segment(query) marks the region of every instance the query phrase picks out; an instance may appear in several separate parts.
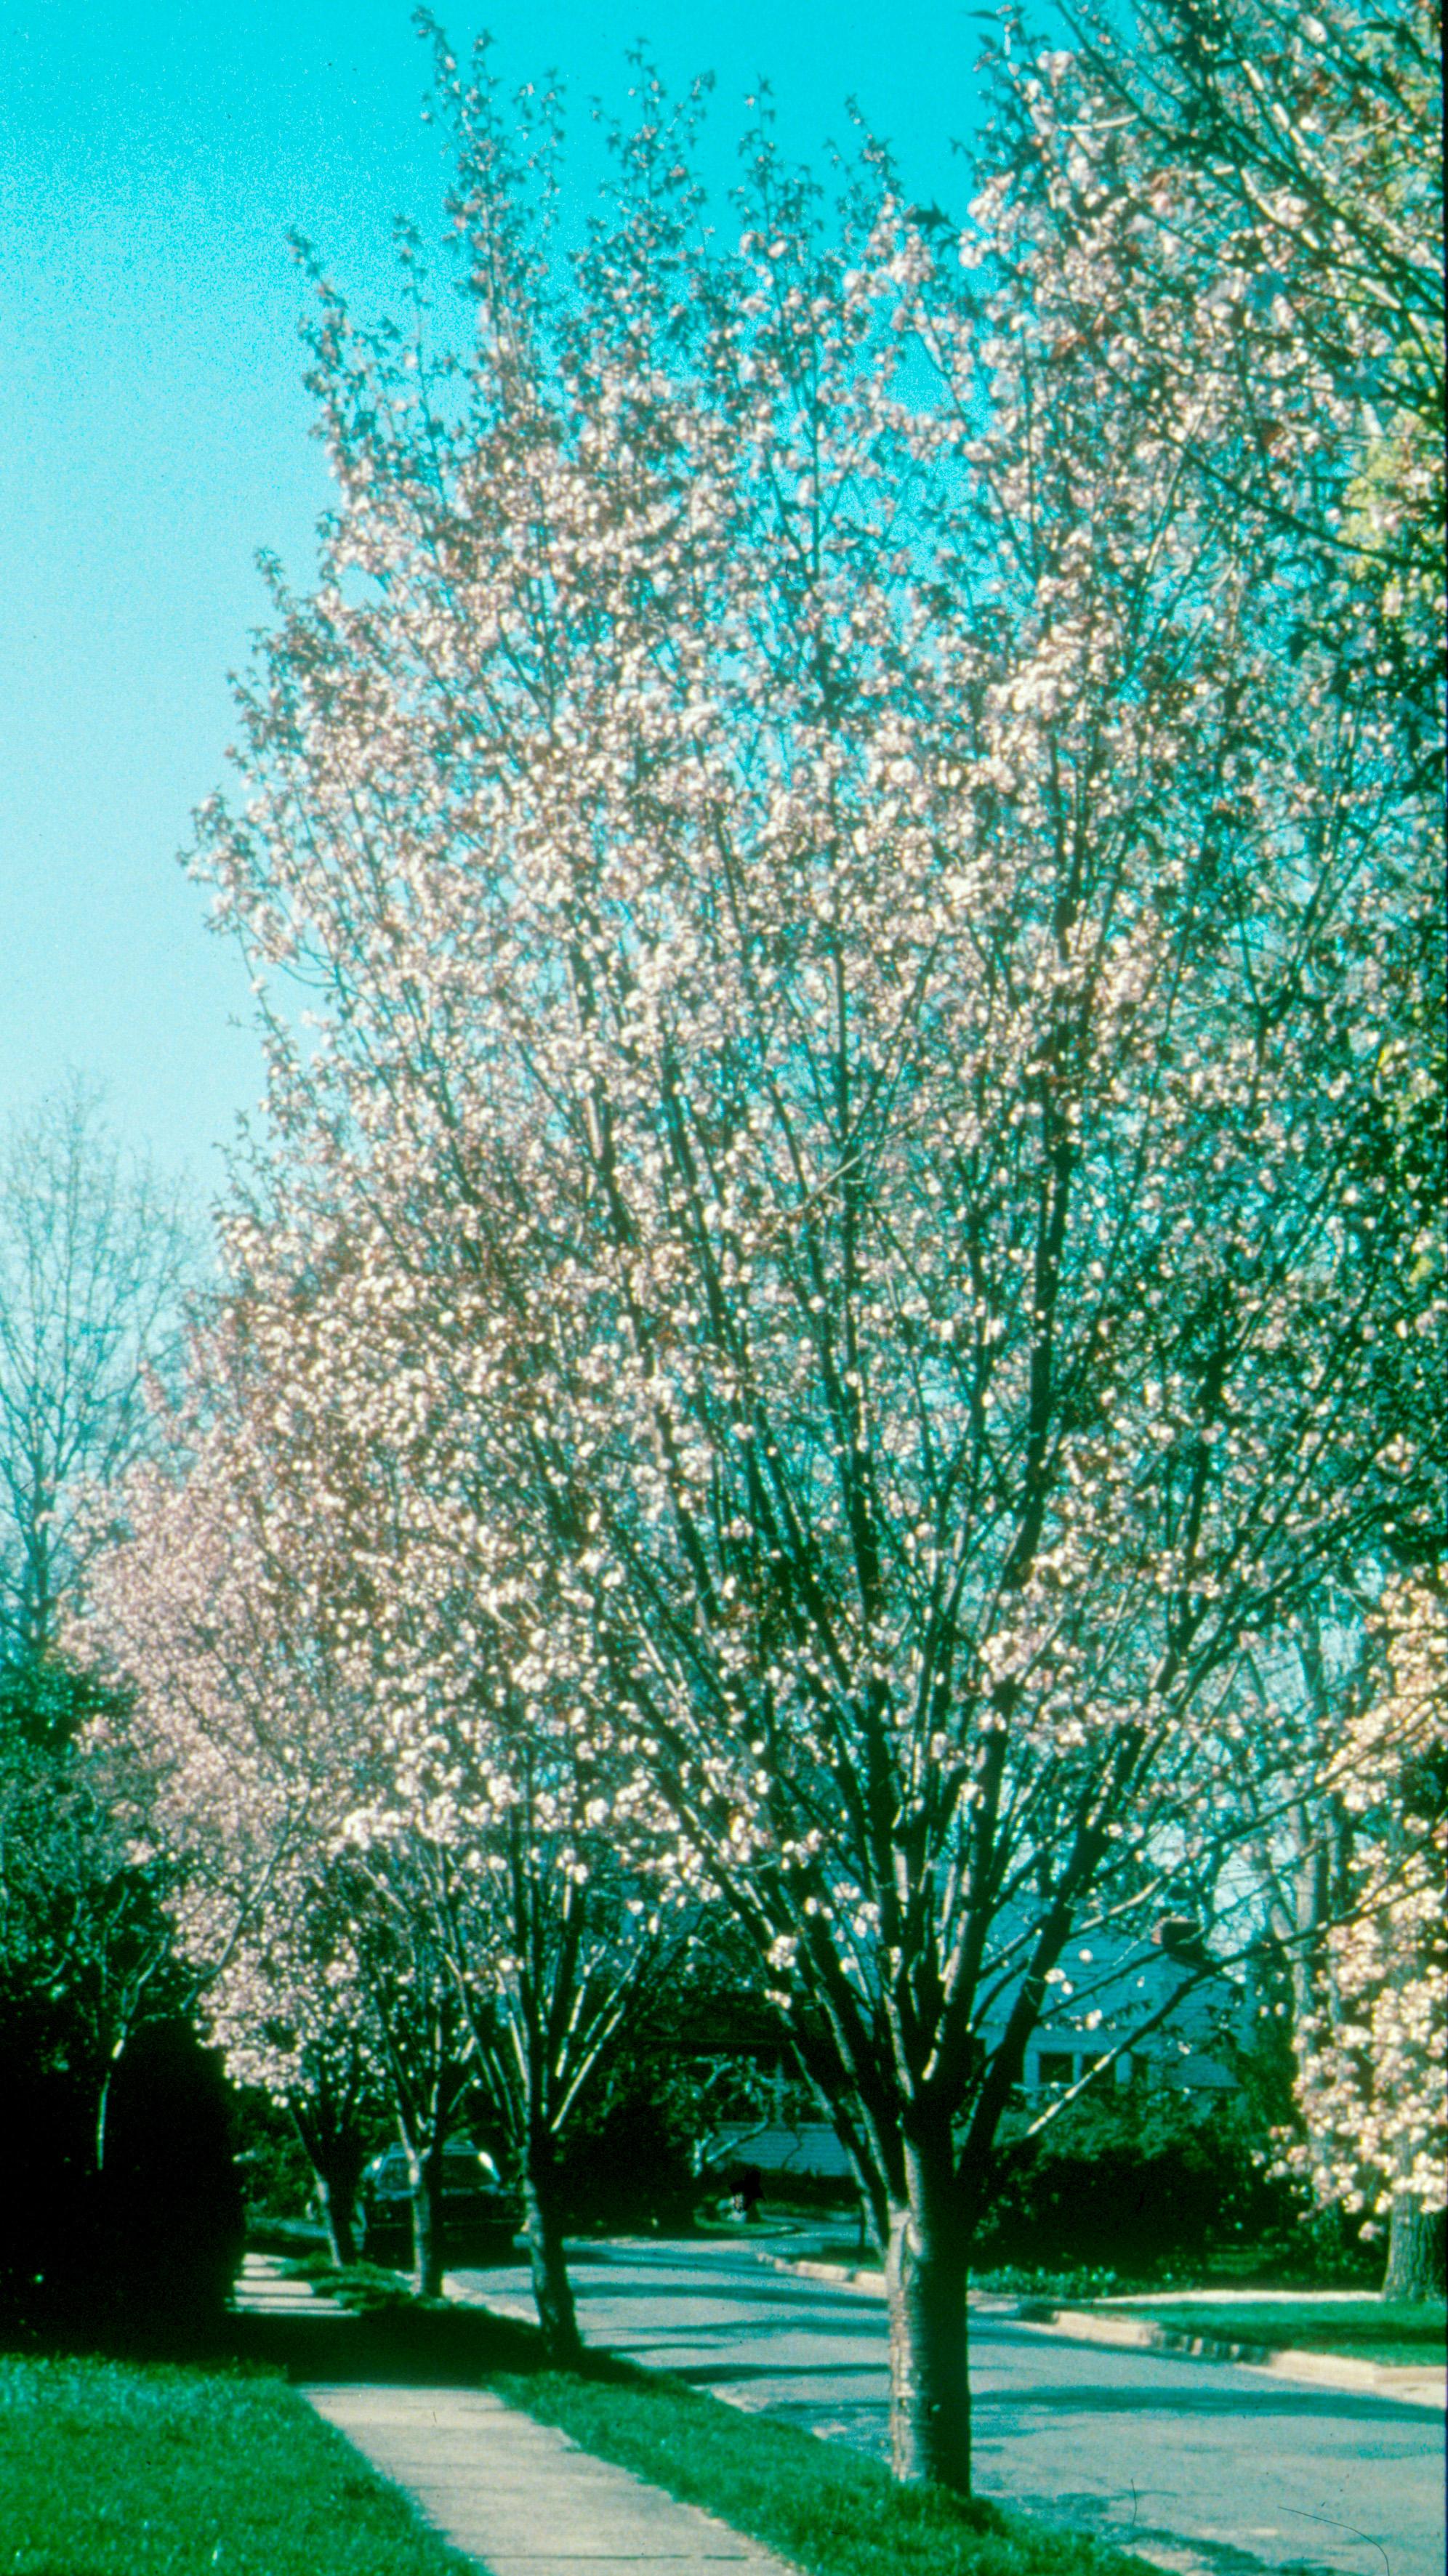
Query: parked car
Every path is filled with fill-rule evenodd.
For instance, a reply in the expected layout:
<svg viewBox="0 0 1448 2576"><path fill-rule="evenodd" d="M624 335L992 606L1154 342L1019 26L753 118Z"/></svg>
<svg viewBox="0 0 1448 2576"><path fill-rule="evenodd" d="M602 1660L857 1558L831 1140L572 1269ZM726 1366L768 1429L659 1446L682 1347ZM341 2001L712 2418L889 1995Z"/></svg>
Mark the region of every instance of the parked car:
<svg viewBox="0 0 1448 2576"><path fill-rule="evenodd" d="M509 2252L523 2217L518 2195L503 2185L493 2158L466 2140L451 2140L443 2149L442 2210L444 2239L449 2259L499 2260ZM407 2152L399 2145L384 2150L369 2163L361 2180L364 2227L363 2255L366 2260L392 2264L409 2260L411 2249L412 2202L411 2168Z"/></svg>

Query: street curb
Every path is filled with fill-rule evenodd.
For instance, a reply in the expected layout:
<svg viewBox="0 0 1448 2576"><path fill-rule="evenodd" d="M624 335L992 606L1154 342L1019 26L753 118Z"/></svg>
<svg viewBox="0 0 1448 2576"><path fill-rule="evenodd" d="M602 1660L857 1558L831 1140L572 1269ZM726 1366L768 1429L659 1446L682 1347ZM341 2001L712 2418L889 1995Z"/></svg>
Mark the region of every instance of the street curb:
<svg viewBox="0 0 1448 2576"><path fill-rule="evenodd" d="M1383 2364L1342 2356L1228 2340L1139 2318L1113 2317L994 2294L971 2293L971 2304L995 2313L1006 2313L1035 2332L1207 2362L1228 2363L1260 2371L1263 2375L1368 2393L1442 2413L1448 2403L1448 2384L1442 2374L1425 2367ZM869 2294L884 2296L884 2274L880 2269L773 2255L763 2257L773 2268L810 2278L854 2286Z"/></svg>
<svg viewBox="0 0 1448 2576"><path fill-rule="evenodd" d="M856 2286L883 2297L885 2290L885 2273L880 2268L856 2267L841 2263L806 2258L796 2259L766 2252L759 2248L749 2248L769 2268L803 2277L833 2283Z"/></svg>
<svg viewBox="0 0 1448 2576"><path fill-rule="evenodd" d="M1035 2305L1027 2300L1017 2308L1017 2321L1037 2331L1122 2348L1133 2348L1208 2362L1227 2363L1260 2371L1264 2375L1366 2392L1443 2413L1448 2394L1444 2376L1428 2367L1386 2364L1289 2347L1275 2348L1218 2337L1145 2320L1103 2316L1099 2313Z"/></svg>

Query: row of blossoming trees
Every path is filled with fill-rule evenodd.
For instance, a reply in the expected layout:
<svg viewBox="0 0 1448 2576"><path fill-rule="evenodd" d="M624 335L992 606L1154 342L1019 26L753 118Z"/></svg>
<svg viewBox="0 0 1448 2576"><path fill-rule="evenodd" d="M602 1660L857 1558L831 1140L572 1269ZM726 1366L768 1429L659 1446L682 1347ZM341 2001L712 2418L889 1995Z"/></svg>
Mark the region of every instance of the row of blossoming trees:
<svg viewBox="0 0 1448 2576"><path fill-rule="evenodd" d="M437 68L458 146L451 240L474 328L461 356L439 345L423 283L408 333L362 331L320 278L313 379L338 495L311 596L285 592L243 705L242 798L206 810L199 861L269 994L270 1135L225 1218L228 1288L198 1345L181 1471L142 1476L96 1606L161 1771L156 1834L186 1860L181 1926L236 2064L294 2094L343 2208L357 2085L386 2078L426 2192L461 2085L482 2082L525 2180L540 2309L560 2349L573 2333L554 2182L561 2145L614 2041L717 1917L743 1935L851 2155L888 2269L897 2474L970 2482L964 2285L998 2129L1068 1938L1199 1902L1356 1818L1355 1891L1315 1943L1318 2046L1338 2006L1357 2034L1312 2083L1319 2172L1350 2132L1356 2190L1421 2213L1435 2185L1374 2081L1354 1994L1404 1985L1428 2040L1443 1993L1426 1899L1384 1986L1372 1889L1408 1851L1415 1890L1436 1885L1444 1722L1429 1693L1365 1690L1360 1789L1279 1677L1305 1621L1365 1639L1386 1590L1432 1659L1441 1288L1426 1050L1434 1013L1433 598L1422 540L1441 415L1426 12L1163 4L1125 55L1107 30L1053 55L1005 43L969 213L913 210L885 152L866 142L832 201L753 132L736 222L710 231L695 164L699 97L671 107L646 70L584 247L561 241L552 104L504 113L485 60Z"/></svg>
<svg viewBox="0 0 1448 2576"><path fill-rule="evenodd" d="M192 1973L176 1956L157 1873L137 1865L133 1841L150 1783L122 1727L94 1730L97 1714L121 1715L123 1699L60 1652L60 1639L104 1535L87 1497L117 1484L159 1437L145 1391L178 1376L191 1231L182 1199L147 1163L130 1159L107 1128L99 1095L76 1076L0 1125L0 2094L0 2317L121 2331L139 2300L188 2319L225 2296L240 2234L221 2082L198 2048L188 2015Z"/></svg>

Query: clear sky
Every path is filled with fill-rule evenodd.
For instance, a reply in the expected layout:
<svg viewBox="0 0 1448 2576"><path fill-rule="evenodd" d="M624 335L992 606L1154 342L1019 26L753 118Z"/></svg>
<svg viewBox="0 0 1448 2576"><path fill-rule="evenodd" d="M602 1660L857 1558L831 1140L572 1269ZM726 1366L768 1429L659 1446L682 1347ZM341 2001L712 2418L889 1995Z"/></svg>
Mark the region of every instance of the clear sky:
<svg viewBox="0 0 1448 2576"><path fill-rule="evenodd" d="M0 1118L76 1067L104 1084L121 1132L211 1187L222 1175L216 1148L260 1086L240 962L203 928L205 901L176 864L194 806L222 777L230 724L227 682L265 613L255 551L269 548L304 583L326 478L309 426L296 331L304 300L285 237L300 228L355 303L384 310L390 299L390 222L401 211L427 225L441 201L443 143L421 116L428 60L400 0L0 0L0 553L8 596L0 630ZM980 16L958 0L473 0L437 11L459 47L487 24L509 83L561 71L574 105L574 184L584 197L598 184L587 101L623 108L628 44L642 35L672 82L714 71L713 164L727 186L745 97L762 73L772 81L786 146L808 157L845 128L849 95L900 152L911 193L953 207L965 192L949 146L973 124Z"/></svg>

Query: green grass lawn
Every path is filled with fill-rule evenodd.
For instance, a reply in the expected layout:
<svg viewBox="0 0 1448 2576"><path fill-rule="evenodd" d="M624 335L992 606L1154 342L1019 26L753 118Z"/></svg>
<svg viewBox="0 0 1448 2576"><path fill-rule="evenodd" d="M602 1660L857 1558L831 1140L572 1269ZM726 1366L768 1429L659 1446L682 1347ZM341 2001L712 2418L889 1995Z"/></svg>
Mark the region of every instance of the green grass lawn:
<svg viewBox="0 0 1448 2576"><path fill-rule="evenodd" d="M6 2576L461 2576L470 2564L422 2527L401 2495L386 2484L279 2379L160 2365L0 2355L0 2568Z"/></svg>
<svg viewBox="0 0 1448 2576"><path fill-rule="evenodd" d="M1133 2301L1128 2312L1213 2341L1259 2345L1268 2349L1297 2349L1394 2364L1445 2365L1445 2306L1387 2302L1375 2296L1330 2300L1254 2298L1247 2294L1229 2302Z"/></svg>

